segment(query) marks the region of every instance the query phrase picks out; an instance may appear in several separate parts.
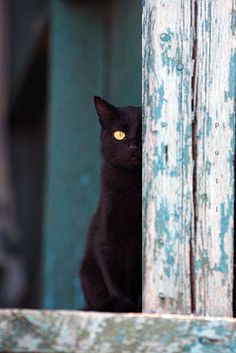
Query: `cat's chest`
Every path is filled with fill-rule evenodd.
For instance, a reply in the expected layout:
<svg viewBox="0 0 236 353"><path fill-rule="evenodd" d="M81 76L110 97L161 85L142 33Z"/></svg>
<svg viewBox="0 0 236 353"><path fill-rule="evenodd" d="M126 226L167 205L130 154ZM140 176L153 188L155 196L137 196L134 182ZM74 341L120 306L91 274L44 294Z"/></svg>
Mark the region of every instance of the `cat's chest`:
<svg viewBox="0 0 236 353"><path fill-rule="evenodd" d="M117 197L118 199L119 197L119 203L121 210L123 210L124 215L131 216L131 215L135 216L136 215L138 216L141 210L141 190L136 187L132 187L126 191L120 193Z"/></svg>
<svg viewBox="0 0 236 353"><path fill-rule="evenodd" d="M114 221L114 225L118 223L121 228L129 228L131 229L141 224L142 212L142 201L141 188L136 185L131 185L130 187L125 189L113 192L109 194L106 200L106 215L109 219Z"/></svg>

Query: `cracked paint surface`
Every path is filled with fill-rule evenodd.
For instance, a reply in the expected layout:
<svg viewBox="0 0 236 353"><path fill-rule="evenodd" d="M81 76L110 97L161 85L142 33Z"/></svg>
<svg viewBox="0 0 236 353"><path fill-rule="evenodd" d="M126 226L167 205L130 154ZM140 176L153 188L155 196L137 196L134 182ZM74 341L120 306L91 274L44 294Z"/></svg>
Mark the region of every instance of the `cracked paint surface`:
<svg viewBox="0 0 236 353"><path fill-rule="evenodd" d="M16 352L60 353L121 353L181 353L185 352L192 353L234 353L236 349L236 320L231 319L207 318L190 316L134 314L121 314L69 311L11 310L0 310L0 352Z"/></svg>
<svg viewBox="0 0 236 353"><path fill-rule="evenodd" d="M143 97L144 117L143 140L143 246L144 266L143 274L144 286L144 308L145 312L172 313L188 313L195 309L198 314L220 315L232 315L233 257L233 222L235 131L236 46L235 29L235 1L228 0L210 1L195 1L191 2L163 0L158 1L146 0L143 13Z"/></svg>

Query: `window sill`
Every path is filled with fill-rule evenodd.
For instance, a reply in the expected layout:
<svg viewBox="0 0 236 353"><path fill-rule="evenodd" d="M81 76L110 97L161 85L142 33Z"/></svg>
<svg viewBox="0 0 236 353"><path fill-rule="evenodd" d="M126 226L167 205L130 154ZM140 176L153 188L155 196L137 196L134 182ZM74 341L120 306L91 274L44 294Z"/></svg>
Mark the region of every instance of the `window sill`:
<svg viewBox="0 0 236 353"><path fill-rule="evenodd" d="M0 352L37 352L52 353L59 352L100 353L135 352L152 353L196 352L216 352L236 352L236 320L231 318L215 318L191 316L145 314L121 314L57 310L53 311L45 310L0 310Z"/></svg>

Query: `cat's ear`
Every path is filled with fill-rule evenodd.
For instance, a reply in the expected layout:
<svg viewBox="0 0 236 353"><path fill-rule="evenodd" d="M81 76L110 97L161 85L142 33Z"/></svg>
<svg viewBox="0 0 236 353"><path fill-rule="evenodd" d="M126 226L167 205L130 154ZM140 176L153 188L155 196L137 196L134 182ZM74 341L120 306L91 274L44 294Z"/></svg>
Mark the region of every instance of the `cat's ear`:
<svg viewBox="0 0 236 353"><path fill-rule="evenodd" d="M94 96L94 102L97 113L99 117L100 124L103 126L109 121L112 116L116 115L116 107L112 105L100 97L96 96Z"/></svg>

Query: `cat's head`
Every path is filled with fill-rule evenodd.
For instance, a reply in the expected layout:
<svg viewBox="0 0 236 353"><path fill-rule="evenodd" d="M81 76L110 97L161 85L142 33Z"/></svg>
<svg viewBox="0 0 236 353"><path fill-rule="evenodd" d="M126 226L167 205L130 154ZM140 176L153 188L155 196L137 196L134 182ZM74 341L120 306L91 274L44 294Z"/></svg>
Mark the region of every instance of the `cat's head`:
<svg viewBox="0 0 236 353"><path fill-rule="evenodd" d="M113 106L101 98L96 96L95 95L94 100L96 109L102 129L101 130L101 149L105 160L111 164L119 168L134 170L141 168L142 158L142 111L140 107L127 106L122 108Z"/></svg>

